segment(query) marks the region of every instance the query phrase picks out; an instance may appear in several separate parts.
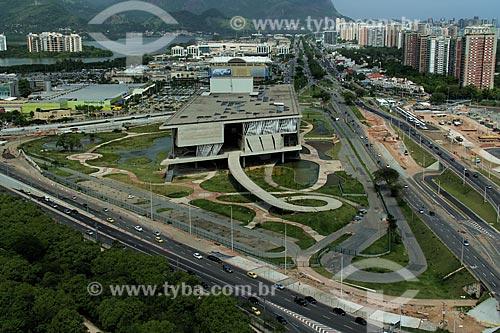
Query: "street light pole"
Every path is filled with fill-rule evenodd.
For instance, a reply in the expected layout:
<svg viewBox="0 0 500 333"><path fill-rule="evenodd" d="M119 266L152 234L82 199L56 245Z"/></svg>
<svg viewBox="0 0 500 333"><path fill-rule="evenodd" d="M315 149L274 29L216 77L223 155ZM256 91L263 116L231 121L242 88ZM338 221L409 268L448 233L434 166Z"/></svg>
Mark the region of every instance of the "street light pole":
<svg viewBox="0 0 500 333"><path fill-rule="evenodd" d="M150 217L153 222L153 200L152 187L151 180L149 181L150 193Z"/></svg>
<svg viewBox="0 0 500 333"><path fill-rule="evenodd" d="M234 241L233 224L233 216L232 205L230 205L230 215L231 231L231 251L234 251Z"/></svg>
<svg viewBox="0 0 500 333"><path fill-rule="evenodd" d="M285 248L284 253L285 261L284 270L286 275L287 265L287 223L285 223L284 236L284 246Z"/></svg>
<svg viewBox="0 0 500 333"><path fill-rule="evenodd" d="M189 232L191 236L192 233L192 226L191 211L191 206L192 205L188 204L188 212L189 228Z"/></svg>

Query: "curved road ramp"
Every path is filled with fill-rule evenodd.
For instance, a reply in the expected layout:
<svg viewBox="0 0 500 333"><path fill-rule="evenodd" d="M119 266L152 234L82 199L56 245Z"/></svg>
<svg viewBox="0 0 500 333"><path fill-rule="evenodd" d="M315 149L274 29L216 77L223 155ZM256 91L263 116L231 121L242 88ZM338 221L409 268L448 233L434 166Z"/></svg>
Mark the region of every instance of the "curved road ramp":
<svg viewBox="0 0 500 333"><path fill-rule="evenodd" d="M307 196L307 199L311 199L325 201L326 205L318 207L302 206L295 205L284 201L272 195L253 182L245 173L240 163L240 152L229 152L228 162L229 170L231 174L236 180L241 185L255 196L272 206L283 210L295 212L315 212L332 210L340 208L342 204L340 201L329 197L319 196ZM304 199L304 197L295 197L295 199Z"/></svg>

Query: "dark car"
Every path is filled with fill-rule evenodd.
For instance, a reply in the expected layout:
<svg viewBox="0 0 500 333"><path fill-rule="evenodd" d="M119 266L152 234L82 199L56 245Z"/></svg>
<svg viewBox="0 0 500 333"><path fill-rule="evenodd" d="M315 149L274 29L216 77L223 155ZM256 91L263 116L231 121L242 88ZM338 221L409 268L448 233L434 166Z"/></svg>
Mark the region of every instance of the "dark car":
<svg viewBox="0 0 500 333"><path fill-rule="evenodd" d="M218 263L221 263L222 261L221 259L213 255L207 255L207 259L211 260Z"/></svg>
<svg viewBox="0 0 500 333"><path fill-rule="evenodd" d="M259 304L259 300L255 297L254 296L250 296L248 299L249 302L254 305L258 305Z"/></svg>
<svg viewBox="0 0 500 333"><path fill-rule="evenodd" d="M346 313L342 308L336 307L332 309L333 313L343 316L347 315L346 314Z"/></svg>
<svg viewBox="0 0 500 333"><path fill-rule="evenodd" d="M474 178L478 178L480 176L476 173L474 174L473 175Z"/></svg>
<svg viewBox="0 0 500 333"><path fill-rule="evenodd" d="M367 321L364 318L360 317L356 317L355 320L355 322L361 325L367 326L365 325L367 325Z"/></svg>
<svg viewBox="0 0 500 333"><path fill-rule="evenodd" d="M312 304L316 304L317 302L315 298L311 296L307 296L306 295L305 300L308 302Z"/></svg>
<svg viewBox="0 0 500 333"><path fill-rule="evenodd" d="M298 304L299 305L304 306L304 307L308 305L308 303L304 298L300 297L295 297L294 302Z"/></svg>
<svg viewBox="0 0 500 333"><path fill-rule="evenodd" d="M231 267L225 264L223 264L222 268L225 272L229 273L233 273L233 271Z"/></svg>
<svg viewBox="0 0 500 333"><path fill-rule="evenodd" d="M278 322L279 323L285 325L287 324L287 321L283 316L279 315L276 318L276 319Z"/></svg>
<svg viewBox="0 0 500 333"><path fill-rule="evenodd" d="M199 284L205 289L208 290L209 289L209 285L205 282L204 281Z"/></svg>

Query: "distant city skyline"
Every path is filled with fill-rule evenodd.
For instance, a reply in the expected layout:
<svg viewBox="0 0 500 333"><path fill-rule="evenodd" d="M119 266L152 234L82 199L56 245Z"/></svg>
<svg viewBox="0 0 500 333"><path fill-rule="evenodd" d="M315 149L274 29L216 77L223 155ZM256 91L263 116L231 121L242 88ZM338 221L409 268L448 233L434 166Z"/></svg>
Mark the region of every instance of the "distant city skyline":
<svg viewBox="0 0 500 333"><path fill-rule="evenodd" d="M410 19L425 19L429 18L438 19L443 18L450 19L471 18L475 16L491 19L500 16L500 1L496 0L479 0L472 2L469 0L402 0L397 1L391 0L332 0L337 10L343 15L356 19L400 19L403 17Z"/></svg>

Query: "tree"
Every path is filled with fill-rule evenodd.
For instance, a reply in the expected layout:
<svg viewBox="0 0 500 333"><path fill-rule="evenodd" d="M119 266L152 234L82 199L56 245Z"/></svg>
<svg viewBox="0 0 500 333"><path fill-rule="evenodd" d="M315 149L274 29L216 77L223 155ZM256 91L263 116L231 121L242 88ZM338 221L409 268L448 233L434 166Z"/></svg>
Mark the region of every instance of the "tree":
<svg viewBox="0 0 500 333"><path fill-rule="evenodd" d="M27 98L32 92L29 81L25 79L21 79L18 83L19 93L21 97Z"/></svg>
<svg viewBox="0 0 500 333"><path fill-rule="evenodd" d="M391 185L396 184L399 179L399 173L395 169L389 168L382 168L376 171L375 170L374 174L375 182L378 184L385 182L386 184Z"/></svg>
<svg viewBox="0 0 500 333"><path fill-rule="evenodd" d="M47 333L58 333L62 332L69 333L84 333L88 331L83 324L82 317L76 311L71 309L64 308L59 311L56 314L52 319L50 323L47 328Z"/></svg>
<svg viewBox="0 0 500 333"><path fill-rule="evenodd" d="M441 104L445 102L447 97L446 96L444 93L440 92L434 92L431 97L430 100L431 103L436 104Z"/></svg>
<svg viewBox="0 0 500 333"><path fill-rule="evenodd" d="M66 151L74 151L75 148L81 148L82 146L80 139L78 136L70 134L63 134L61 135L60 135L56 143L56 147L61 147Z"/></svg>
<svg viewBox="0 0 500 333"><path fill-rule="evenodd" d="M198 332L203 333L249 333L253 332L249 325L249 319L242 311L235 311L237 303L237 299L224 296L209 296L204 298L196 313Z"/></svg>

